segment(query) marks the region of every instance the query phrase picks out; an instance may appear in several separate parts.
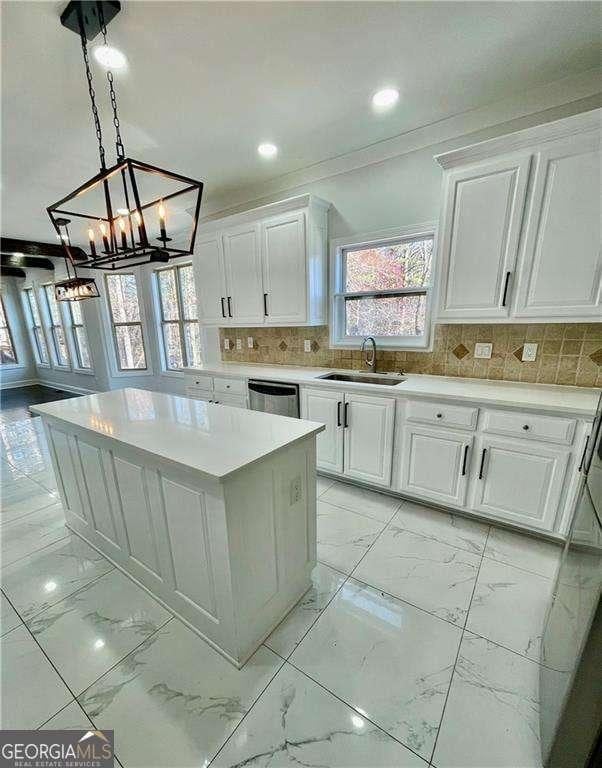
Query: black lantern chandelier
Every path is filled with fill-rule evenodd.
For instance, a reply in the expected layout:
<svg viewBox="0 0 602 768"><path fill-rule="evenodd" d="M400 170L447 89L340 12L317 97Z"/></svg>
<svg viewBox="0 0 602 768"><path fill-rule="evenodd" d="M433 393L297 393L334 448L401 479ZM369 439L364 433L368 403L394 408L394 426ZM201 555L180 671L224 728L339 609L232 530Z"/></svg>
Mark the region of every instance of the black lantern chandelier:
<svg viewBox="0 0 602 768"><path fill-rule="evenodd" d="M106 46L106 26L120 10L120 3L113 0L72 1L61 15L61 23L80 36L88 88L100 159L100 172L63 198L46 209L64 249L68 279L55 284L56 300L79 300L99 296L94 278L77 276L77 267L110 271L156 262L161 263L193 252L204 183L173 172L126 157L121 136L113 74L108 68L107 79L116 136L116 164L107 165L88 54L87 43L101 33Z"/></svg>

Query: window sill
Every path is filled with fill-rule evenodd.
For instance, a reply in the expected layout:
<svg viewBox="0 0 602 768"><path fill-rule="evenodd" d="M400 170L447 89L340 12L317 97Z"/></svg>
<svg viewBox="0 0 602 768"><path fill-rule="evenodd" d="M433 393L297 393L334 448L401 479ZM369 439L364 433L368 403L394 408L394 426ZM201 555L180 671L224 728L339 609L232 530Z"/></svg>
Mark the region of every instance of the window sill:
<svg viewBox="0 0 602 768"><path fill-rule="evenodd" d="M184 378L184 369L179 369L175 370L169 369L164 369L161 373L162 376L169 378L175 378L180 379Z"/></svg>
<svg viewBox="0 0 602 768"><path fill-rule="evenodd" d="M94 370L93 369L85 368L80 368L74 367L73 369L73 373L85 375L94 376L95 374Z"/></svg>
<svg viewBox="0 0 602 768"><path fill-rule="evenodd" d="M406 340L390 339L374 337L377 350L382 350L402 352L431 352L433 347L432 341L425 339L417 340L414 344ZM329 345L329 349L338 349L361 350L363 338L359 340L353 339L349 339L335 340L331 339Z"/></svg>
<svg viewBox="0 0 602 768"><path fill-rule="evenodd" d="M148 376L153 376L154 374L152 370L148 369L143 370L141 369L121 370L115 369L111 371L111 377L116 378Z"/></svg>
<svg viewBox="0 0 602 768"><path fill-rule="evenodd" d="M16 370L25 368L25 364L16 363L14 364L0 364L0 371Z"/></svg>

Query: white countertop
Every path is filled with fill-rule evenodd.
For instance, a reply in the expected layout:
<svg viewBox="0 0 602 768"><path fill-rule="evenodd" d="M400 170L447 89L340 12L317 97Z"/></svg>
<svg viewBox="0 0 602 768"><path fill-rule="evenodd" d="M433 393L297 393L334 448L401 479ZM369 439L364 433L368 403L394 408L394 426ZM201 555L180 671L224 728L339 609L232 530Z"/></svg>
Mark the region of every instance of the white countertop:
<svg viewBox="0 0 602 768"><path fill-rule="evenodd" d="M202 368L188 370L185 375L193 385L195 374L205 374L279 381L351 391L361 391L393 396L421 397L461 402L478 402L493 406L519 408L584 418L593 418L600 393L599 389L552 385L413 374L404 374L405 380L394 386L332 381L326 381L318 377L331 372L354 374L362 373L357 371L310 367L276 366L217 362L205 364ZM390 374L393 378L398 378L398 374Z"/></svg>
<svg viewBox="0 0 602 768"><path fill-rule="evenodd" d="M32 412L83 428L175 463L199 471L205 476L219 480L283 448L324 429L322 424L204 402L183 397L138 389L129 388L31 406Z"/></svg>

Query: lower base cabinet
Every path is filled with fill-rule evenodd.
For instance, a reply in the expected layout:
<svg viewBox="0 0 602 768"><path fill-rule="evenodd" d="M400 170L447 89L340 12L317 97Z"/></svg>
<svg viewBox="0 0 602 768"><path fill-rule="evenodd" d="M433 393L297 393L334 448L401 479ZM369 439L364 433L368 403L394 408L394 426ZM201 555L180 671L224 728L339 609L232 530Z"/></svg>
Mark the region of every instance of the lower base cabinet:
<svg viewBox="0 0 602 768"><path fill-rule="evenodd" d="M301 393L301 416L306 419L323 423L327 429L317 437L317 467L325 471L337 473L375 485L390 487L391 478L395 414L395 399L316 389L304 389Z"/></svg>
<svg viewBox="0 0 602 768"><path fill-rule="evenodd" d="M466 501L470 456L474 436L451 430L437 430L424 427L409 427L404 431L400 491L428 498L442 504L450 504L456 506L464 506Z"/></svg>
<svg viewBox="0 0 602 768"><path fill-rule="evenodd" d="M549 532L553 530L563 491L570 450L513 439L482 437L478 444L477 475L474 484L472 508L477 512L490 517Z"/></svg>

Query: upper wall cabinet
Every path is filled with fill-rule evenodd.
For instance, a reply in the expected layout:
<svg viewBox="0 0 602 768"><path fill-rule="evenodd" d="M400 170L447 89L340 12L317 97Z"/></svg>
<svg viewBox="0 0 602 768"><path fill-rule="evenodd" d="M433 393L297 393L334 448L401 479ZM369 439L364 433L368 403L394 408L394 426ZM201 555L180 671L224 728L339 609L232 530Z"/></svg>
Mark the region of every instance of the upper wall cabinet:
<svg viewBox="0 0 602 768"><path fill-rule="evenodd" d="M441 155L436 158L445 170L440 231L441 283L438 318L446 322L523 322L530 317L540 321L585 320L602 317L601 298L602 257L600 251L600 122L602 110L589 112Z"/></svg>
<svg viewBox="0 0 602 768"><path fill-rule="evenodd" d="M193 260L198 288L201 321L206 325L236 326L293 325L321 325L327 322L326 296L327 292L327 213L329 204L312 196L305 195L203 224Z"/></svg>

